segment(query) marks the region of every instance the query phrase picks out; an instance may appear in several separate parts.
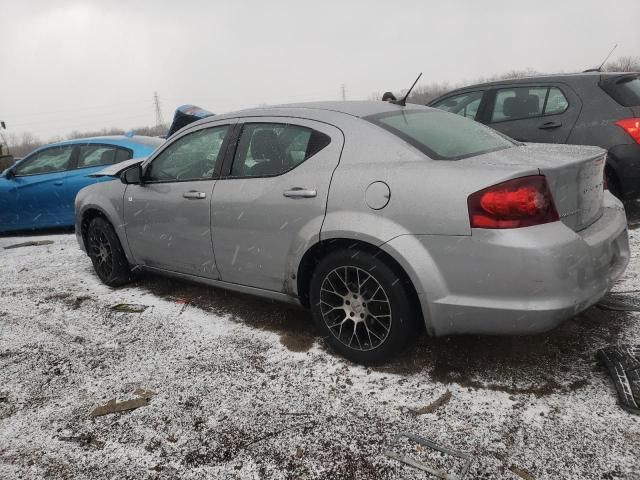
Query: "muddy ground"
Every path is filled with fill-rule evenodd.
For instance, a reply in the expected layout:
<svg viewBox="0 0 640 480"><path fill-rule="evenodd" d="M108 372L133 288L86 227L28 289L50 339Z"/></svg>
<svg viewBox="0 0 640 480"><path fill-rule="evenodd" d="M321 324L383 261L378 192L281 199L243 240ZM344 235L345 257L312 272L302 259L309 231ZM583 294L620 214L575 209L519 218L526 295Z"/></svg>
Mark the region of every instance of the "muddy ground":
<svg viewBox="0 0 640 480"><path fill-rule="evenodd" d="M548 334L522 337L485 337L467 336L433 339L422 335L404 355L383 367L372 369L351 364L326 349L304 310L161 277L144 276L125 288L111 289L101 284L93 273L89 259L79 250L71 233L0 237L0 478L82 478L361 479L432 478L385 456L398 432L410 432L470 454L473 460L468 478L547 479L640 479L640 419L619 409L611 382L595 359L595 350L609 344L640 343L640 314L591 308ZM640 225L635 204L630 211L632 264L614 290L634 297L640 289ZM462 462L401 442L393 449L459 473ZM113 399L139 405L133 410L93 417L93 410ZM116 312L110 307L123 302L149 306L141 313ZM33 239L53 241L49 244L5 250L1 247Z"/></svg>

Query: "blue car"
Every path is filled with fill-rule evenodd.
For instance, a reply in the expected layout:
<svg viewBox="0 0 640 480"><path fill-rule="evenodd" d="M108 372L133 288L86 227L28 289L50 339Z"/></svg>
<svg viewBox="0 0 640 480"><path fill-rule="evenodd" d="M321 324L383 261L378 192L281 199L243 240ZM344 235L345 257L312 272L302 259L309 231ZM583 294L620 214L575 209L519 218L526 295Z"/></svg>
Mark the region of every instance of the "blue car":
<svg viewBox="0 0 640 480"><path fill-rule="evenodd" d="M0 233L4 232L43 228L70 227L74 225L74 200L78 191L90 184L111 179L107 177L97 178L89 176L110 165L134 158L146 157L165 141L159 138L140 136L127 136L121 135L78 139L51 144L41 147L3 172L0 177Z"/></svg>

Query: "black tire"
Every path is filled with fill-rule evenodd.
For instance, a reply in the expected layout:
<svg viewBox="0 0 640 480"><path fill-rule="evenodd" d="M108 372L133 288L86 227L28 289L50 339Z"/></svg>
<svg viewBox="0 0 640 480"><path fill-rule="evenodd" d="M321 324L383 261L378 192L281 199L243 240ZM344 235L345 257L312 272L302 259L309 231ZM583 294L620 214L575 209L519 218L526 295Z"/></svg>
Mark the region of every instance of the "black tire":
<svg viewBox="0 0 640 480"><path fill-rule="evenodd" d="M607 181L607 186L610 192L616 197L622 201L622 193L619 180L617 176L614 171L609 168L608 167L605 173Z"/></svg>
<svg viewBox="0 0 640 480"><path fill-rule="evenodd" d="M100 216L92 220L89 226L87 236L87 252L93 264L96 273L103 283L112 287L117 287L129 282L132 278L130 267L116 233L111 224Z"/></svg>
<svg viewBox="0 0 640 480"><path fill-rule="evenodd" d="M405 348L416 329L417 323L407 285L402 276L383 260L367 252L351 249L344 249L329 254L318 263L312 276L309 295L313 318L321 334L335 351L353 362L365 365L373 365L385 362ZM338 278L347 279L341 283Z"/></svg>

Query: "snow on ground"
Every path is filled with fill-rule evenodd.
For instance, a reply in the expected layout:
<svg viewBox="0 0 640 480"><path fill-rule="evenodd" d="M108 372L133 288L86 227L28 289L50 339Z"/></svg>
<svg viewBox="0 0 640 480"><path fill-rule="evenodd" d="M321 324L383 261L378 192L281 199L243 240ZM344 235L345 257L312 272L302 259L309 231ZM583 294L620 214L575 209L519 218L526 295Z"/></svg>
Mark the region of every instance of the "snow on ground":
<svg viewBox="0 0 640 480"><path fill-rule="evenodd" d="M101 284L70 233L44 236L0 238L0 247L32 239L51 240L55 243L0 251L0 478L82 478L359 479L432 478L384 456L398 432L410 432L473 455L469 479L640 479L640 419L618 408L612 384L593 358L597 348L614 343L640 343L640 314L605 311L594 307L548 334L526 337L456 337L441 339L420 338L416 346L391 364L376 370L354 365L329 352L317 337L306 311L219 290L147 275L128 287L113 290ZM135 410L92 418L89 414L98 405L137 398L137 388L154 391L149 404ZM634 295L640 288L640 230L630 230L634 258L616 290ZM459 462L402 444L394 449L446 468L459 468ZM149 305L143 313L114 312L109 307L122 302ZM415 413L450 391L452 397L431 413Z"/></svg>

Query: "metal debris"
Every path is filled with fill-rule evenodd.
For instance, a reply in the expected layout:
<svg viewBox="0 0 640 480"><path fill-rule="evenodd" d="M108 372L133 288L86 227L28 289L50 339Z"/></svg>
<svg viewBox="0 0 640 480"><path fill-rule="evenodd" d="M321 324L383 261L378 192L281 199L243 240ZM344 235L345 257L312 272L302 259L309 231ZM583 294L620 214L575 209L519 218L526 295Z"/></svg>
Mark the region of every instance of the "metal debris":
<svg viewBox="0 0 640 480"><path fill-rule="evenodd" d="M120 312L135 313L140 313L145 311L149 307L145 305L135 304L130 304L122 303L111 306L111 310Z"/></svg>
<svg viewBox="0 0 640 480"><path fill-rule="evenodd" d="M619 311L640 311L640 298L636 295L628 295L616 293L608 293L597 305L598 308L606 310Z"/></svg>
<svg viewBox="0 0 640 480"><path fill-rule="evenodd" d="M640 415L640 345L633 346L629 345L624 345L616 347L609 347L598 350L597 357L606 367L614 383L617 392L620 405L623 409L635 414Z"/></svg>
<svg viewBox="0 0 640 480"><path fill-rule="evenodd" d="M40 241L29 241L21 243L9 245L9 246L4 247L5 251L7 249L12 249L31 246L38 246L49 245L54 243L54 241L48 240L42 240Z"/></svg>
<svg viewBox="0 0 640 480"><path fill-rule="evenodd" d="M459 475L432 468L424 463L406 455L395 452L390 449L386 449L384 453L387 457L391 458L443 480L462 480L468 472L473 460L470 454L440 446L431 441L410 433L403 432L396 435L392 443L392 447L397 445L398 441L403 437L421 445L465 461L461 472Z"/></svg>
<svg viewBox="0 0 640 480"><path fill-rule="evenodd" d="M416 416L424 414L434 413L436 410L445 405L449 402L452 396L451 392L448 390L437 399L428 405L424 407L417 409L411 409L410 413Z"/></svg>
<svg viewBox="0 0 640 480"><path fill-rule="evenodd" d="M141 407L146 406L150 403L150 397L140 397L135 399L118 402L114 399L110 400L104 405L96 407L90 414L91 418L119 412L133 410Z"/></svg>

